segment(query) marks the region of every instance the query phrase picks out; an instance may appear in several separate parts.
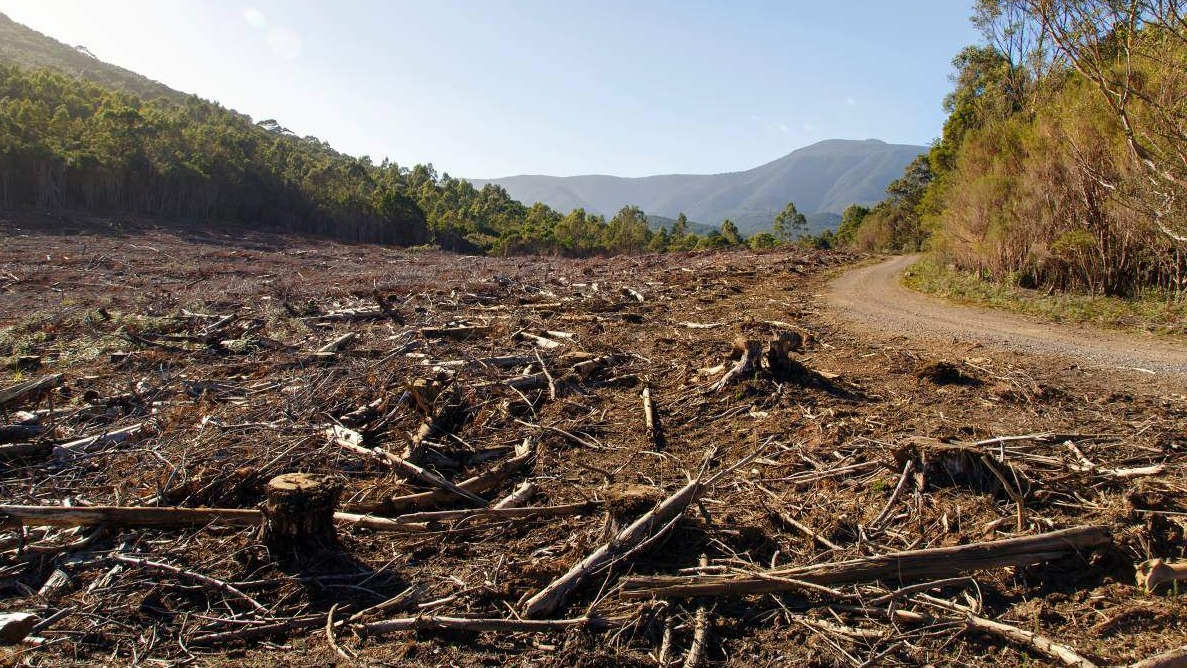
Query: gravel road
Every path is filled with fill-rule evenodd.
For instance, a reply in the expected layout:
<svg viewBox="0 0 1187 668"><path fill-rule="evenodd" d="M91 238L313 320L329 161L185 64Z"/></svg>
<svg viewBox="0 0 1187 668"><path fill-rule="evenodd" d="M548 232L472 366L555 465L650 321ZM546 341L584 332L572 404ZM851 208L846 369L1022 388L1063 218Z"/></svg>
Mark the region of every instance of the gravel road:
<svg viewBox="0 0 1187 668"><path fill-rule="evenodd" d="M1165 377L1187 378L1187 345L1153 338L1045 322L1018 315L985 308L958 305L907 289L898 282L901 274L918 256L899 256L878 264L852 270L831 283L826 298L842 318L856 321L873 328L911 337L936 341L971 341L1021 352L1063 356L1086 368L1125 369L1150 372Z"/></svg>

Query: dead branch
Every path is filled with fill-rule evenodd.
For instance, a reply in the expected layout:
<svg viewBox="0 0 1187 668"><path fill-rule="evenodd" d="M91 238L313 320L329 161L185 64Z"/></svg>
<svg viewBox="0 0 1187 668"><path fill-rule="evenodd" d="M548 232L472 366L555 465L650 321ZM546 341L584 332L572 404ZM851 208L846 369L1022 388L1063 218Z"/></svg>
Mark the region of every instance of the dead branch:
<svg viewBox="0 0 1187 668"><path fill-rule="evenodd" d="M986 632L1013 642L1025 645L1038 652L1067 666L1071 666L1075 668L1097 668L1095 664L1081 656L1069 647L1056 642L1036 633L1010 625L969 614L966 618L965 622L968 627Z"/></svg>
<svg viewBox="0 0 1187 668"><path fill-rule="evenodd" d="M794 590L802 582L819 585L838 585L883 580L897 582L926 578L948 578L990 568L1028 566L1111 544L1111 533L1106 526L1083 526L1039 535L976 543L954 547L923 549L843 561L769 571L754 574L635 577L624 578L622 596L631 599L670 596L724 596Z"/></svg>
<svg viewBox="0 0 1187 668"><path fill-rule="evenodd" d="M267 609L253 598L230 584L221 580L165 563L123 555L112 555L111 560L118 562L146 569L169 573L179 577L192 580L205 587L232 595L246 602L256 611L266 613Z"/></svg>
<svg viewBox="0 0 1187 668"><path fill-rule="evenodd" d="M711 392L717 392L732 384L741 380L750 375L758 369L761 362L762 350L762 342L755 340L740 338L734 342L734 353L741 355L733 367L720 379L709 388Z"/></svg>

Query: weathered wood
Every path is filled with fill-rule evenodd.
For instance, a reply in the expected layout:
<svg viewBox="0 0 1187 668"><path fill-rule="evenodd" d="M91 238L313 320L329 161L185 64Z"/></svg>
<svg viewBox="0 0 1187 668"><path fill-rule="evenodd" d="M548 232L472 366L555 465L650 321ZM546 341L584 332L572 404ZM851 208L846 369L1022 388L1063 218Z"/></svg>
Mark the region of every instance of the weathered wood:
<svg viewBox="0 0 1187 668"><path fill-rule="evenodd" d="M24 612L8 612L0 614L0 645L14 645L19 643L27 637L39 620L37 615Z"/></svg>
<svg viewBox="0 0 1187 668"><path fill-rule="evenodd" d="M38 459L48 457L53 452L53 447L52 443L44 442L26 442L22 443L13 443L0 445L0 461L5 461L15 459Z"/></svg>
<svg viewBox="0 0 1187 668"><path fill-rule="evenodd" d="M36 379L18 383L0 390L0 407L20 401L31 395L37 395L56 388L63 384L64 378L63 374L53 374Z"/></svg>
<svg viewBox="0 0 1187 668"><path fill-rule="evenodd" d="M537 486L532 482L524 482L509 494L492 505L491 508L498 509L515 508L521 506L537 492Z"/></svg>
<svg viewBox="0 0 1187 668"><path fill-rule="evenodd" d="M9 443L31 439L41 435L45 431L45 427L37 424L11 424L9 425L0 425L0 443Z"/></svg>
<svg viewBox="0 0 1187 668"><path fill-rule="evenodd" d="M484 325L482 326L431 327L421 328L420 333L423 338L449 338L457 340L465 340L476 337L489 335L492 326Z"/></svg>
<svg viewBox="0 0 1187 668"><path fill-rule="evenodd" d="M1039 634L1010 625L969 614L964 622L968 627L987 632L1010 641L1025 645L1046 656L1074 668L1097 668L1096 664L1079 655L1071 648L1051 640Z"/></svg>
<svg viewBox="0 0 1187 668"><path fill-rule="evenodd" d="M355 625L355 630L361 634L374 635L402 631L436 629L445 630L526 632L547 631L578 627L605 627L610 621L603 618L587 617L567 619L545 620L491 618L469 618L426 615L394 619Z"/></svg>
<svg viewBox="0 0 1187 668"><path fill-rule="evenodd" d="M922 549L864 558L768 571L754 574L636 577L624 578L622 596L626 598L714 596L751 594L793 590L801 583L830 586L883 580L897 583L916 579L953 577L989 568L1030 566L1110 544L1113 540L1107 526L1082 526L1039 535L976 543L954 547Z"/></svg>
<svg viewBox="0 0 1187 668"><path fill-rule="evenodd" d="M404 524L413 524L439 521L464 520L476 518L499 519L513 519L529 517L553 517L590 514L604 507L603 503L596 501L589 501L579 503L559 505L555 506L486 508L467 510L448 510L411 513L398 516L394 520Z"/></svg>
<svg viewBox="0 0 1187 668"><path fill-rule="evenodd" d="M344 484L338 477L306 473L289 473L272 478L266 485L266 499L262 507L264 522L261 535L263 542L276 549L297 548L332 544L335 540L334 511Z"/></svg>
<svg viewBox="0 0 1187 668"><path fill-rule="evenodd" d="M529 599L525 604L523 615L529 618L539 618L549 615L562 605L572 591L581 585L588 576L612 560L625 554L653 536L655 530L665 527L699 496L705 487L699 478L683 487L623 529L608 542L600 546L575 565L565 574L555 580Z"/></svg>
<svg viewBox="0 0 1187 668"><path fill-rule="evenodd" d="M768 367L772 374L778 378L786 378L804 374L806 368L790 356L792 352L799 350L802 345L802 337L796 332L785 332L777 333L769 342L766 357Z"/></svg>
<svg viewBox="0 0 1187 668"><path fill-rule="evenodd" d="M337 425L333 425L326 430L337 445L357 454L380 461L388 467L422 483L433 486L481 506L487 505L487 500L421 467L378 447L368 448L362 445L363 437L357 432Z"/></svg>
<svg viewBox="0 0 1187 668"><path fill-rule="evenodd" d="M86 453L95 451L105 447L123 442L141 431L143 424L136 424L94 436L86 437L54 446L52 451L54 456L60 460L68 460Z"/></svg>
<svg viewBox="0 0 1187 668"><path fill-rule="evenodd" d="M348 332L322 346L316 351L318 355L334 355L340 352L353 343L358 337L357 333L353 332Z"/></svg>
<svg viewBox="0 0 1187 668"><path fill-rule="evenodd" d="M176 527L199 526L211 524L241 526L258 526L264 517L258 509L232 509L106 506L78 507L14 505L0 505L0 513L3 517L0 526L9 527L14 525L67 527L105 525L118 528L139 527Z"/></svg>
<svg viewBox="0 0 1187 668"><path fill-rule="evenodd" d="M717 392L732 384L741 380L755 372L759 368L762 352L762 342L755 340L740 338L734 341L734 352L740 356L734 366L727 371L725 375L710 387L710 391Z"/></svg>
<svg viewBox="0 0 1187 668"><path fill-rule="evenodd" d="M151 507L107 506L78 507L8 505L0 505L0 527L7 528L20 525L70 527L103 525L119 528L158 528L191 527L210 525L233 526L260 526L264 518L263 513L256 509ZM335 524L381 531L423 532L426 527L393 519L337 511L333 516Z"/></svg>
<svg viewBox="0 0 1187 668"><path fill-rule="evenodd" d="M534 443L529 439L525 439L516 449L513 456L501 462L487 471L457 483L457 487L471 493L481 494L497 487L521 469L531 464L535 458ZM457 498L455 494L442 490L435 490L421 493L390 498L384 505L391 513L400 513L408 510L433 508Z"/></svg>
<svg viewBox="0 0 1187 668"><path fill-rule="evenodd" d="M1129 668L1187 668L1187 645L1185 645L1136 662L1129 665Z"/></svg>

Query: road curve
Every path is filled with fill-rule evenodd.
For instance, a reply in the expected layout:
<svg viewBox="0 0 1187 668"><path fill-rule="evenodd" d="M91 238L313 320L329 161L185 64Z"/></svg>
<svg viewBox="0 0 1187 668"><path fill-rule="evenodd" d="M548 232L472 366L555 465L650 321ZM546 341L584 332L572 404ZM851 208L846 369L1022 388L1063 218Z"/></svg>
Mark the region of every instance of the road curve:
<svg viewBox="0 0 1187 668"><path fill-rule="evenodd" d="M1014 314L980 307L961 306L907 289L900 284L899 276L918 256L899 256L884 262L851 270L830 284L825 300L842 316L873 328L911 337L945 341L966 340L1022 352L1055 355L1071 358L1082 367L1146 370L1160 375L1187 378L1187 345L1139 336L1044 322Z"/></svg>

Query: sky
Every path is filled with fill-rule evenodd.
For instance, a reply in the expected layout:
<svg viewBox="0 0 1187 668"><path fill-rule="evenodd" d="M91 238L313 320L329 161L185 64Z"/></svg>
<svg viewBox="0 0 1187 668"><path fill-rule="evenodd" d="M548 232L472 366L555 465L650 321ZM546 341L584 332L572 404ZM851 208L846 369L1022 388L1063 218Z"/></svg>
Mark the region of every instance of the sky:
<svg viewBox="0 0 1187 668"><path fill-rule="evenodd" d="M257 0L0 0L0 13L68 44L85 46L99 58L260 119L275 119L299 135L315 135L344 152L409 165L432 162L439 172L475 179L522 174L639 176L666 173L716 173L749 169L823 139L879 139L893 143L928 144L940 133L953 56L979 38L968 21L972 6L964 0L854 0L819 2L800 0Z"/></svg>

